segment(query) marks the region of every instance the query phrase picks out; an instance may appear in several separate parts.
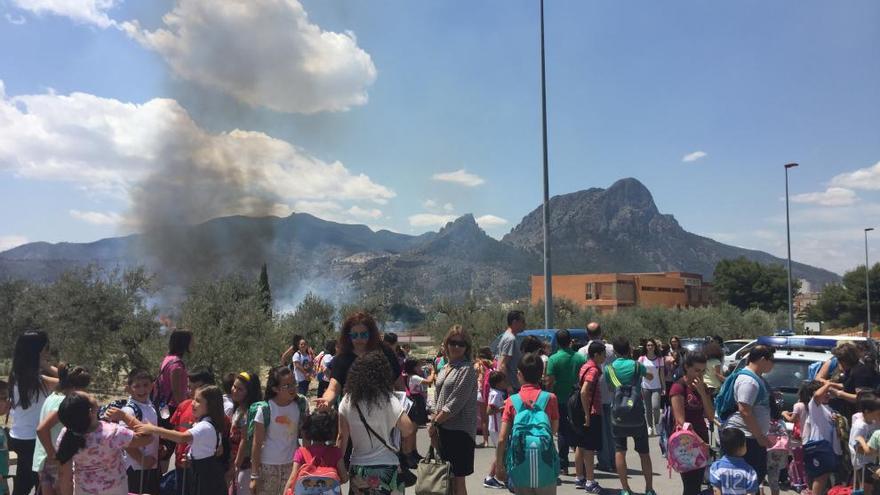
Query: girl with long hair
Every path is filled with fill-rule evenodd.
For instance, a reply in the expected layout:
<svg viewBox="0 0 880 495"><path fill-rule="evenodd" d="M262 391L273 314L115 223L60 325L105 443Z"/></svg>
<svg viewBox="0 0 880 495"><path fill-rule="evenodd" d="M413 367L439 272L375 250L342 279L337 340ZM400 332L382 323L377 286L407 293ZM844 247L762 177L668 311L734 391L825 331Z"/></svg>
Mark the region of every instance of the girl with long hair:
<svg viewBox="0 0 880 495"><path fill-rule="evenodd" d="M495 371L494 358L489 347L482 347L478 350L474 365L477 376L478 390L477 399L480 429L483 437L483 441L480 447L487 447L489 443L487 403L490 390L489 383L489 377L492 371Z"/></svg>
<svg viewBox="0 0 880 495"><path fill-rule="evenodd" d="M703 379L708 389L711 396L714 396L720 388L725 379L722 369L722 364L724 357L723 351L721 347L716 341L712 340L705 345L702 351L707 359L706 367Z"/></svg>
<svg viewBox="0 0 880 495"><path fill-rule="evenodd" d="M644 365L648 373L652 376L651 380L644 377L641 380L641 391L644 404L646 421L648 428L648 434L653 437L660 421L661 397L665 396L666 390L665 378L663 373L664 365L664 360L659 354L659 343L654 339L647 339L644 346L645 354L638 358L638 363Z"/></svg>
<svg viewBox="0 0 880 495"><path fill-rule="evenodd" d="M192 486L194 495L215 495L224 493L227 489L225 479L225 467L223 459L228 457L224 451L225 417L223 406L223 391L218 387L211 385L198 388L192 400L193 416L198 419L193 426L185 431L170 430L146 423L139 424L134 429L140 433L156 435L163 439L178 443L190 444L189 458L193 476Z"/></svg>
<svg viewBox="0 0 880 495"><path fill-rule="evenodd" d="M161 364L156 388L153 393L155 403L164 410L166 406L168 411L160 411L161 419L166 419L171 417L179 404L187 399L188 374L186 365L182 358L193 352L194 340L192 332L188 330L176 329L169 336L169 349Z"/></svg>
<svg viewBox="0 0 880 495"><path fill-rule="evenodd" d="M56 455L55 443L62 429L58 415L58 410L61 403L67 395L79 391L85 391L91 380L90 374L82 367L70 367L66 363L62 363L57 366L59 380L58 385L53 393L45 400L41 409L39 426L37 428L37 435L38 441L35 448L32 467L33 471L39 475L40 491L41 495L53 495L57 493L58 483L58 464L55 459Z"/></svg>
<svg viewBox="0 0 880 495"><path fill-rule="evenodd" d="M234 474L233 482L236 488L237 495L250 495L251 458L246 453L248 449L241 448L241 442L247 438L247 418L249 409L252 404L261 400L262 396L260 381L257 374L242 371L236 377L233 383L231 394L231 398L233 402L233 411L231 419L230 442L231 456L233 460Z"/></svg>
<svg viewBox="0 0 880 495"><path fill-rule="evenodd" d="M710 421L714 420L714 408L711 397L703 379L707 361L706 356L699 352L687 353L684 362L685 376L673 383L670 389L670 401L673 415L676 426L681 427L686 423L690 423L694 431L707 445L709 441L709 431L706 425L706 420ZM700 469L680 474L683 486L683 495L698 495L701 491L705 469Z"/></svg>
<svg viewBox="0 0 880 495"><path fill-rule="evenodd" d="M317 400L317 407L328 407L333 404L345 389L346 381L349 377L349 371L355 361L369 352L379 351L385 356L389 363L389 372L384 378L392 389L401 377L401 366L394 352L383 344L376 321L370 314L363 312L358 312L349 316L343 323L338 340L339 351L333 358L332 374L327 388L322 397Z"/></svg>
<svg viewBox="0 0 880 495"><path fill-rule="evenodd" d="M36 445L36 432L43 404L50 392L58 385L57 370L48 363L49 355L49 339L44 331L27 331L17 338L12 358L12 367L9 378L10 397L12 406L9 416L12 421L12 426L9 431L9 449L17 454L17 475L14 479L12 495L28 495L39 479L32 469L33 456Z"/></svg>
<svg viewBox="0 0 880 495"><path fill-rule="evenodd" d="M146 434L136 434L130 428L136 428L141 425L135 418L119 409L111 408L107 413L106 421L100 421L98 415L99 407L94 397L84 392L74 392L63 399L58 410L58 417L64 427L61 431L56 457L59 464L59 490L62 495L128 495L128 485L123 450L128 447L139 448L152 442L152 437Z"/></svg>
<svg viewBox="0 0 880 495"><path fill-rule="evenodd" d="M352 447L349 470L351 493L362 495L383 495L404 494L405 485L398 479L399 463L397 452L401 445L408 445L408 437L415 434L416 427L404 412L403 404L394 394L392 383L388 378L391 373L390 363L382 351L366 352L353 362L339 407L339 431L340 447L344 452L350 441ZM397 444L390 434L395 427L400 431L401 443Z"/></svg>

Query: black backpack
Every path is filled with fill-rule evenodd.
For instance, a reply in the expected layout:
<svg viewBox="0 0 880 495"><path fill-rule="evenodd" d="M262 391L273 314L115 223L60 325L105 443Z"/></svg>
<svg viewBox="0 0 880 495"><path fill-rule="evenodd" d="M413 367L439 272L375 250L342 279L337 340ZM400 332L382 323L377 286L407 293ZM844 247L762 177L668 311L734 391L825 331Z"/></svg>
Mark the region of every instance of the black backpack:
<svg viewBox="0 0 880 495"><path fill-rule="evenodd" d="M619 381L612 365L606 365L605 371L615 389L611 409L611 426L618 436L629 436L638 434L645 426L644 407L639 388L637 387L638 381L641 377L639 371L639 364L633 360L634 366L632 382L628 384L624 384Z"/></svg>
<svg viewBox="0 0 880 495"><path fill-rule="evenodd" d="M570 426L577 431L585 431L585 412L581 398L580 391L582 387L586 372L586 369L580 376L578 382L578 387L570 394L566 405L568 413L568 418Z"/></svg>

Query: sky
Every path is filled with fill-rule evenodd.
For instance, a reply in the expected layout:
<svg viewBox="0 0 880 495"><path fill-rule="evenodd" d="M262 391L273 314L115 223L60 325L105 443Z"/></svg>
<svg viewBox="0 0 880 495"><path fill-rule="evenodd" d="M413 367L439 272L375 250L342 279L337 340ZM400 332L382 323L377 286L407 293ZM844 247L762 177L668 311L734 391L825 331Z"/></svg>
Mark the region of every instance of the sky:
<svg viewBox="0 0 880 495"><path fill-rule="evenodd" d="M0 250L33 241L88 241L138 231L149 196L190 206L178 220L196 223L218 215L311 213L325 219L415 234L437 229L461 214L473 213L487 233L499 239L542 201L538 0L445 1L441 2L318 0L0 0ZM790 172L792 258L841 273L864 263L864 228L880 225L880 3L873 1L612 2L548 0L545 5L550 188L552 196L610 184L623 177L636 177L650 189L661 212L674 215L685 229L728 243L785 256L785 162L801 164ZM170 194L153 195L157 177L165 179ZM868 254L880 262L880 237Z"/></svg>

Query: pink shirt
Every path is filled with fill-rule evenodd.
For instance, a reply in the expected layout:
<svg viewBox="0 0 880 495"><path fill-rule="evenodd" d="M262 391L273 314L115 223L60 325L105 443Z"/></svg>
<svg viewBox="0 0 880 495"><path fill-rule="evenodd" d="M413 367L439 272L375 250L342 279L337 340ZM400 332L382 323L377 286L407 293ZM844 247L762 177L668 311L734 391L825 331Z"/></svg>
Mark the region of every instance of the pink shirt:
<svg viewBox="0 0 880 495"><path fill-rule="evenodd" d="M97 429L90 433L86 434L86 446L73 456L74 495L124 495L128 493L127 484L126 468L123 456L123 449L129 445L134 437L134 432L118 424L101 421ZM62 438L66 431L65 427L58 438Z"/></svg>
<svg viewBox="0 0 880 495"><path fill-rule="evenodd" d="M159 377L159 399L169 397L168 404L171 407L175 407L178 405L174 400L173 395L172 380L173 372L178 369L183 370L179 384L182 390L186 390L188 377L187 379L186 367L182 360L177 356L171 355L167 355L163 360L160 369L162 373Z"/></svg>

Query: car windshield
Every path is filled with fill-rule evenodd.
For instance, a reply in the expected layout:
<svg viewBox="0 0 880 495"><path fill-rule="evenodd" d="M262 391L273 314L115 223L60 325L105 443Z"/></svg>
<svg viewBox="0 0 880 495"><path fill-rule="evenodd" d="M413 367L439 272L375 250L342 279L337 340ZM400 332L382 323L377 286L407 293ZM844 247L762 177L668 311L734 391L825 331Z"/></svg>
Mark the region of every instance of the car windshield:
<svg viewBox="0 0 880 495"><path fill-rule="evenodd" d="M733 341L729 341L722 344L724 355L731 355L742 347L747 343L740 341L739 342Z"/></svg>
<svg viewBox="0 0 880 495"><path fill-rule="evenodd" d="M762 375L769 384L771 388L787 391L797 391L803 381L807 379L808 373L808 367L813 363L810 361L789 361L777 360L773 368L770 372Z"/></svg>

